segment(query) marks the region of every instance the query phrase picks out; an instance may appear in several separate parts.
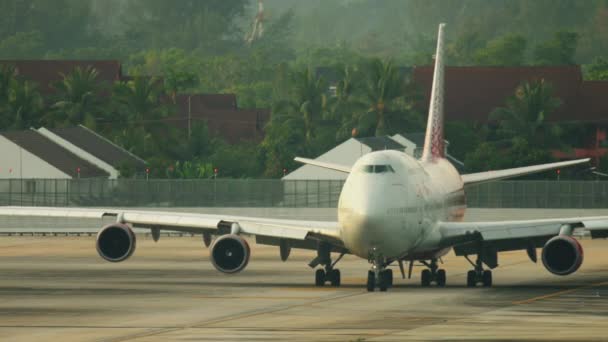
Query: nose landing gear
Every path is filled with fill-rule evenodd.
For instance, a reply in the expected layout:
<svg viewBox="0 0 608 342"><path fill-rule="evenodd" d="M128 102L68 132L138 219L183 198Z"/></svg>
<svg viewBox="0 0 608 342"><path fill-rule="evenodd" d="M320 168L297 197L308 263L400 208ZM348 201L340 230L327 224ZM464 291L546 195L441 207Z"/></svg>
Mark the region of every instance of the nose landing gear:
<svg viewBox="0 0 608 342"><path fill-rule="evenodd" d="M433 259L429 262L425 261L420 262L429 268L424 270L421 273L421 284L424 288L430 286L433 281L436 285L440 287L444 287L446 283L446 273L444 269L439 269L437 263L437 259Z"/></svg>
<svg viewBox="0 0 608 342"><path fill-rule="evenodd" d="M391 269L385 269L388 264L386 260L380 255L375 253L375 249L371 254L369 262L372 263L372 268L368 271L367 284L367 288L368 292L373 292L376 287L382 292L384 292L393 285L393 273Z"/></svg>

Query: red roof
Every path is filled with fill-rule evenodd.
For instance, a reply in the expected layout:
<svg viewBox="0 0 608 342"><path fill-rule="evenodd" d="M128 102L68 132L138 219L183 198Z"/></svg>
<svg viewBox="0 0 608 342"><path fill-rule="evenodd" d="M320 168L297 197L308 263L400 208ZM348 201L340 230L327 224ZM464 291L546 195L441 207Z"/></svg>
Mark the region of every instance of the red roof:
<svg viewBox="0 0 608 342"><path fill-rule="evenodd" d="M562 106L552 114L549 120L578 120L581 114L579 104L582 88L582 74L579 66L557 66L555 67L447 67L445 76L446 82L445 114L447 120L487 121L489 115L495 108L504 106L507 98L513 95L516 87L526 81L544 79L553 86L555 95L563 101ZM421 107L428 108L432 80L433 66L416 67L413 72L413 81L422 91L423 97Z"/></svg>
<svg viewBox="0 0 608 342"><path fill-rule="evenodd" d="M0 65L10 65L15 66L18 74L29 80L33 81L38 84L41 93L46 94L53 93L52 84L63 79L61 74L68 74L78 67L85 68L90 66L96 69L99 74L98 79L103 82L111 83L121 80L122 75L122 71L120 62L111 60L95 61L91 60L87 61L83 60L0 60Z"/></svg>
<svg viewBox="0 0 608 342"><path fill-rule="evenodd" d="M226 110L237 109L237 100L235 94L178 94L176 97L176 102L178 106L187 112L188 106L191 106L191 110L194 112L206 110Z"/></svg>
<svg viewBox="0 0 608 342"><path fill-rule="evenodd" d="M608 122L608 81L583 81L581 87L580 109L576 118L583 121L600 122Z"/></svg>
<svg viewBox="0 0 608 342"><path fill-rule="evenodd" d="M270 111L263 109L237 109L236 94L181 94L176 96L176 101L178 112L176 116L168 119L169 122L173 122L175 126L186 129L188 125L189 116L193 122L200 121L205 121L210 132L221 137L229 143L235 143L243 141L260 141L263 137L263 129L270 117Z"/></svg>

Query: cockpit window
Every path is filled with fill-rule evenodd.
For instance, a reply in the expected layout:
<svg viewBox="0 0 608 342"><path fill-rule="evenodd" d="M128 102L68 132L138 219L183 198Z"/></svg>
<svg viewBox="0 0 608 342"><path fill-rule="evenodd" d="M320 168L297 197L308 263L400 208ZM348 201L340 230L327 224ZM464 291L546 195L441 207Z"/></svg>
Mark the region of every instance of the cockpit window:
<svg viewBox="0 0 608 342"><path fill-rule="evenodd" d="M374 167L373 165L362 165L360 169L361 172L368 173L373 173Z"/></svg>
<svg viewBox="0 0 608 342"><path fill-rule="evenodd" d="M392 173L396 173L391 165L361 165L358 170L359 172L368 173L385 173L389 172Z"/></svg>

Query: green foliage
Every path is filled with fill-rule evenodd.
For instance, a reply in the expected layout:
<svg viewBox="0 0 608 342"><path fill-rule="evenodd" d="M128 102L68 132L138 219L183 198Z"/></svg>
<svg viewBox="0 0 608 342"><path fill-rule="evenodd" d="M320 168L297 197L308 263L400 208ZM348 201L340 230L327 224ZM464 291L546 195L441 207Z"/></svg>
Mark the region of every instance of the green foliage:
<svg viewBox="0 0 608 342"><path fill-rule="evenodd" d="M464 160L468 153L472 152L481 144L487 140L488 134L487 127L479 123L458 121L447 121L445 125L445 135L449 142L448 150L449 154L460 160Z"/></svg>
<svg viewBox="0 0 608 342"><path fill-rule="evenodd" d="M574 59L578 43L579 37L578 33L567 31L558 31L552 39L537 46L534 52L535 63L541 65L571 65L575 64Z"/></svg>
<svg viewBox="0 0 608 342"><path fill-rule="evenodd" d="M585 69L586 79L591 80L608 80L608 59L603 57L597 57L591 64L587 65Z"/></svg>
<svg viewBox="0 0 608 342"><path fill-rule="evenodd" d="M242 143L244 144L229 145L224 143L220 143L215 150L213 154L209 158L212 162L214 166L218 168L218 177L227 178L259 177L262 173L263 166L258 157L258 147L253 144Z"/></svg>
<svg viewBox="0 0 608 342"><path fill-rule="evenodd" d="M505 36L489 41L484 49L477 50L474 58L477 64L481 65L496 66L516 66L524 64L526 47L527 43L525 38L521 35L517 34L510 34Z"/></svg>
<svg viewBox="0 0 608 342"><path fill-rule="evenodd" d="M538 147L542 146L547 147L554 146L558 140L559 132L559 127L547 124L546 120L561 104L561 100L553 96L552 87L542 79L538 81L527 82L519 86L515 91L515 95L507 99L506 107L498 108L491 113L490 119L497 121L499 125L498 131L499 137L510 139L514 137L521 137Z"/></svg>
<svg viewBox="0 0 608 342"><path fill-rule="evenodd" d="M161 120L169 115L169 108L161 102L161 96L164 92L162 83L157 78L141 77L136 77L132 80L127 82L120 82L115 84L112 90L112 97L114 101L114 112L109 123L114 127L119 127L112 129L115 138L120 144L136 154L146 158L155 154L166 155L167 151L176 146L175 142L171 140L173 129Z"/></svg>
<svg viewBox="0 0 608 342"><path fill-rule="evenodd" d="M404 79L399 70L394 66L392 61L382 61L378 59L373 59L365 66L366 80L364 92L368 110L359 119L360 131L363 132L369 131L370 126L366 127L369 122L369 116L373 116L374 120L373 131L376 136L382 136L388 134L387 122L390 118L387 116L400 113L399 109L403 108L403 103L398 101L404 97Z"/></svg>
<svg viewBox="0 0 608 342"><path fill-rule="evenodd" d="M0 127L14 129L26 129L38 124L44 107L42 96L38 93L36 85L30 81L22 79L16 76L15 68L8 66L0 67Z"/></svg>
<svg viewBox="0 0 608 342"><path fill-rule="evenodd" d="M269 123L266 128L266 135L260 146L260 156L261 160L264 164L264 171L263 175L267 177L278 177L282 176L282 169L286 168L290 170L294 170L297 164L293 160L294 156L311 156L314 154L309 154L307 146L303 143L305 139L304 131L297 126L290 125L293 121L288 120L284 121L276 120Z"/></svg>
<svg viewBox="0 0 608 342"><path fill-rule="evenodd" d="M450 65L565 65L590 62L597 56L608 56L608 5L602 0L516 0L490 3L484 0L440 1L397 0L323 1L265 0L266 12L263 35L249 44L244 41L257 7L251 0L88 0L0 0L0 59L120 59L127 74L136 76L131 81L98 87L96 70L76 70L55 86L56 94L43 99L31 82L19 78L9 71L0 72L0 124L2 128L25 128L43 123L53 126L84 124L105 134L150 162L153 177L190 177L211 164L220 166L222 177L281 176L283 167L294 170L294 155L315 156L352 136L380 135L423 130L425 118L412 105L418 94L397 66L432 64L437 22L449 22L448 52ZM452 155L481 160L501 157L512 167L514 158L529 160L544 159L533 149L526 155L522 141L539 148L552 147L562 128L546 124L546 118L557 108L559 101L551 96L550 87L532 84L520 87L518 93L492 115L500 122L497 130L472 124L448 123L446 129ZM236 93L240 108L273 108L263 143L231 148L208 133L205 123L194 124L190 135L161 121L175 114L175 95L188 92ZM608 79L606 58L597 58L584 69L587 80ZM315 67L334 67L335 77L317 78ZM335 94L327 88L335 85ZM134 175L125 167L125 175Z"/></svg>
<svg viewBox="0 0 608 342"><path fill-rule="evenodd" d="M480 33L475 31L471 31L469 32L465 32L455 38L453 42L448 44L447 51L448 55L448 59L452 65L471 65L476 57L481 51L484 45L484 40L480 37ZM424 64L430 64L430 59L428 63Z"/></svg>
<svg viewBox="0 0 608 342"><path fill-rule="evenodd" d="M129 62L131 74L140 76L149 75L163 75L166 91L173 96L179 92L194 89L198 86L199 81L197 73L201 63L200 59L182 49L172 48L160 50L149 50L137 53L131 56Z"/></svg>
<svg viewBox="0 0 608 342"><path fill-rule="evenodd" d="M104 107L100 98L100 93L103 89L103 85L98 80L99 72L91 67L83 68L77 67L73 72L67 75L62 74L62 80L54 85L56 92L56 101L51 106L51 110L45 118L46 124L52 126L71 126L79 124L83 124L92 129L96 129L97 121L102 119L104 112Z"/></svg>
<svg viewBox="0 0 608 342"><path fill-rule="evenodd" d="M197 158L192 160L182 161L176 161L173 167L167 169L167 178L194 179L204 179L213 177L214 173L212 164L208 162L204 162Z"/></svg>
<svg viewBox="0 0 608 342"><path fill-rule="evenodd" d="M137 175L137 171L135 167L132 163L126 162L124 162L114 166L119 173L120 178L133 178Z"/></svg>
<svg viewBox="0 0 608 342"><path fill-rule="evenodd" d="M241 35L236 24L235 19L243 15L248 0L208 0L204 1L192 0L176 0L172 1L160 0L129 0L126 5L126 12L127 30L153 39L150 43L152 48L162 48L169 46L187 49L195 49L199 48L206 52L213 51L217 53L231 45L230 40L240 39ZM128 15L128 13L138 13L138 15Z"/></svg>
<svg viewBox="0 0 608 342"><path fill-rule="evenodd" d="M273 120L272 125L276 123L285 125L294 129L301 127L304 135L306 144L310 145L315 135L316 123L322 119L327 108L326 85L322 77L317 78L309 67L304 69L294 70L291 74L291 81L292 87L290 93L290 98L277 102L273 109Z"/></svg>
<svg viewBox="0 0 608 342"><path fill-rule="evenodd" d="M42 33L38 31L33 31L31 32L18 32L0 41L0 58L7 59L26 59L32 56L40 55L44 51L43 38L44 40Z"/></svg>
<svg viewBox="0 0 608 342"><path fill-rule="evenodd" d="M359 128L360 114L366 112L366 102L358 95L361 91L364 76L356 66L342 65L337 65L335 69L338 76L338 80L335 86L335 96L330 103L330 118L335 122L338 129L334 136L337 141L342 141L347 139L354 135L358 135Z"/></svg>
<svg viewBox="0 0 608 342"><path fill-rule="evenodd" d="M549 151L535 145L531 145L528 141L521 137L516 137L509 141L509 147L500 146L492 142L483 142L474 150L466 156L465 165L467 172L479 172L503 169L521 166L526 166L546 163L554 161ZM532 176L537 178L540 176Z"/></svg>

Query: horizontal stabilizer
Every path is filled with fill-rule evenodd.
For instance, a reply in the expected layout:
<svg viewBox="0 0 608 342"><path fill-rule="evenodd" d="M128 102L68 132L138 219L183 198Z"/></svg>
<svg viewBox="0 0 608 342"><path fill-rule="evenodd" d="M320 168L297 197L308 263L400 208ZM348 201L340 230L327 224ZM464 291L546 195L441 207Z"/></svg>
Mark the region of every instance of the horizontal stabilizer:
<svg viewBox="0 0 608 342"><path fill-rule="evenodd" d="M301 163L315 166L323 168L337 171L346 173L350 173L352 168L342 165L324 162L319 161L305 158L297 157L294 160Z"/></svg>
<svg viewBox="0 0 608 342"><path fill-rule="evenodd" d="M558 169L563 167L567 167L589 162L589 158L577 160L545 164L523 167L501 170L484 172L462 175L462 179L465 185L475 184L492 181L521 176L529 174L541 172L554 169Z"/></svg>

